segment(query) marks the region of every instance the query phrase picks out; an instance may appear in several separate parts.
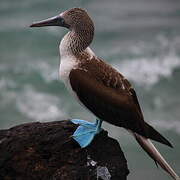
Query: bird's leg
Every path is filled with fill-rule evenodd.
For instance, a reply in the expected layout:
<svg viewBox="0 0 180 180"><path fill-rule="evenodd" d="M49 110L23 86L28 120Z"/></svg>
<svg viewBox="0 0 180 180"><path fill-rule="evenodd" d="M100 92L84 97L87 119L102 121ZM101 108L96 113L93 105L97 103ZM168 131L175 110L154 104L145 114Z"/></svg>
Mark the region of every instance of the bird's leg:
<svg viewBox="0 0 180 180"><path fill-rule="evenodd" d="M72 138L78 142L78 143L81 147L82 148L86 147L91 143L94 138L96 134L100 133L101 130L102 120L98 120L97 118L95 123L91 123L87 121L83 120L76 119L72 119L71 121L72 123L77 124L79 125L75 132L73 133Z"/></svg>

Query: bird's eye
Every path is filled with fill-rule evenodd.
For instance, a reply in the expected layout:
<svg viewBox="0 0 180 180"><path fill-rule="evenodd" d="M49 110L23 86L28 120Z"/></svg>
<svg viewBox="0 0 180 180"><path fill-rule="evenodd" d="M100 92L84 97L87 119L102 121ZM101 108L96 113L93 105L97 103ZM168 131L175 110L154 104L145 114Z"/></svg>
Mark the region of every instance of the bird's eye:
<svg viewBox="0 0 180 180"><path fill-rule="evenodd" d="M63 19L61 19L61 23L64 24L65 24L65 20Z"/></svg>

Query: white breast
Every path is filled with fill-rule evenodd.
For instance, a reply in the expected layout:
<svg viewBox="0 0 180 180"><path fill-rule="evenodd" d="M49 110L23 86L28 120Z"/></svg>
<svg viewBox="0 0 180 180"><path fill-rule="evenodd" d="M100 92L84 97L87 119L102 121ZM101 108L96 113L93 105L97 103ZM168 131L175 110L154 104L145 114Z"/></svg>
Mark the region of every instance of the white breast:
<svg viewBox="0 0 180 180"><path fill-rule="evenodd" d="M59 72L60 78L65 84L65 86L68 80L69 82L69 75L71 70L76 68L78 64L78 63L75 57L73 56L66 56L61 58L60 63Z"/></svg>
<svg viewBox="0 0 180 180"><path fill-rule="evenodd" d="M76 99L78 103L82 106L89 112L90 112L84 105L80 100L75 91L74 92L71 86L69 76L70 72L72 69L76 69L77 65L78 67L78 62L75 58L75 57L72 56L72 57L61 58L60 62L59 73L60 78L64 83L67 89L72 96Z"/></svg>
<svg viewBox="0 0 180 180"><path fill-rule="evenodd" d="M60 61L59 74L60 78L64 83L67 89L71 95L75 97L76 100L80 103L79 99L77 95L73 90L70 84L70 82L69 75L72 69L76 69L76 68L78 64L76 59L74 58L76 57L70 56L65 56L67 57L62 57Z"/></svg>
<svg viewBox="0 0 180 180"><path fill-rule="evenodd" d="M86 108L81 102L78 97L75 91L74 92L71 86L69 76L70 72L72 69L76 69L77 65L78 67L77 59L76 61L75 57L71 56L72 57L61 58L60 63L59 74L60 78L64 83L67 89L72 96L77 100L79 104Z"/></svg>

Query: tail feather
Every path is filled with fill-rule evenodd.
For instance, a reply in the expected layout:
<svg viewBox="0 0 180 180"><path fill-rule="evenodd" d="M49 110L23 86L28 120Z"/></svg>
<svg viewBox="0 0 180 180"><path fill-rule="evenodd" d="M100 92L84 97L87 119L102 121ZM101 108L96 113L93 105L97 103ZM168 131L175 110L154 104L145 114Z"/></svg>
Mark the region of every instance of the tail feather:
<svg viewBox="0 0 180 180"><path fill-rule="evenodd" d="M142 136L137 134L138 133L131 132L136 139L137 141L140 145L147 153L155 162L155 163L160 165L167 173L169 173L174 180L180 180L180 178L174 171L162 156L155 147L150 140Z"/></svg>
<svg viewBox="0 0 180 180"><path fill-rule="evenodd" d="M170 147L173 147L171 143L158 132L151 126L150 125L146 123L147 130L148 134L148 138L149 138L156 141L166 145Z"/></svg>

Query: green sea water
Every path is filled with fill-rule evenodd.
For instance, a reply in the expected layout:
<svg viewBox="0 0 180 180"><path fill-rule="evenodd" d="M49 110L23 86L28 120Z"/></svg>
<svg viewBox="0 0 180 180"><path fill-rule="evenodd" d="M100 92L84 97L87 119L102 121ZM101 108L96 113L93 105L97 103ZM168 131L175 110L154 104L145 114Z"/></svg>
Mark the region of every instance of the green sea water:
<svg viewBox="0 0 180 180"><path fill-rule="evenodd" d="M58 77L59 61L59 52L58 47L61 39L67 31L65 29L54 27L32 29L28 27L34 20L41 20L55 15L69 8L76 7L86 8L94 21L96 29L94 40L91 47L96 54L111 64L130 80L135 88L144 114L145 120L151 124L173 143L174 148L172 149L156 143L155 144L162 154L172 166L180 175L180 2L177 0L110 0L78 0L70 1L54 0L50 1L46 0L1 0L0 3L0 129L8 128L18 124L35 121L42 121L40 122L59 120L70 118L79 118L91 121L95 118L82 108L68 93ZM154 163L141 149L130 135L123 129L104 123L104 128L108 130L110 136L114 137L119 141L127 159L130 171L129 180L169 180L171 178L159 168L158 170Z"/></svg>

